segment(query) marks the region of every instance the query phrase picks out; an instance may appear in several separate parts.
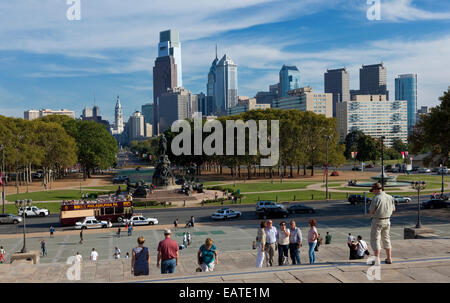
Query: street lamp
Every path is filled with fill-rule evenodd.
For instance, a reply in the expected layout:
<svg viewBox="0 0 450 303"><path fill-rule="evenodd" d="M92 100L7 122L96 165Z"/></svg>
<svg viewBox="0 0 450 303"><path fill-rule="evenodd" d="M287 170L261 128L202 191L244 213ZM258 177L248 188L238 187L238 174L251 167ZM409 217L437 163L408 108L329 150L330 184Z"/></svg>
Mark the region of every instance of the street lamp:
<svg viewBox="0 0 450 303"><path fill-rule="evenodd" d="M31 206L32 204L32 200L30 199L26 199L24 200L17 200L16 199L15 204L16 207L19 211L21 207L22 208L23 222L23 247L21 251L21 253L27 253L26 242L26 224L25 220L26 216L26 206Z"/></svg>
<svg viewBox="0 0 450 303"><path fill-rule="evenodd" d="M444 165L446 161L446 157L444 157L442 161L441 168L442 181L441 182L441 198L445 197L444 196Z"/></svg>
<svg viewBox="0 0 450 303"><path fill-rule="evenodd" d="M420 217L420 191L424 189L426 186L426 182L424 181L416 181L412 183L412 188L416 190L417 190L418 194L417 198L418 200L418 214L416 228L421 228Z"/></svg>
<svg viewBox="0 0 450 303"><path fill-rule="evenodd" d="M385 138L385 136L382 136L380 137L381 141L381 181L382 189L384 192L384 154L383 141Z"/></svg>
<svg viewBox="0 0 450 303"><path fill-rule="evenodd" d="M329 196L328 191L328 142L331 138L331 136L326 135L326 162L325 166L326 180L326 199L327 201Z"/></svg>
<svg viewBox="0 0 450 303"><path fill-rule="evenodd" d="M5 175L5 157L4 150L5 146L2 144L0 147L2 150L2 173L0 178L3 180L1 180L2 186L2 212L4 215L5 211Z"/></svg>

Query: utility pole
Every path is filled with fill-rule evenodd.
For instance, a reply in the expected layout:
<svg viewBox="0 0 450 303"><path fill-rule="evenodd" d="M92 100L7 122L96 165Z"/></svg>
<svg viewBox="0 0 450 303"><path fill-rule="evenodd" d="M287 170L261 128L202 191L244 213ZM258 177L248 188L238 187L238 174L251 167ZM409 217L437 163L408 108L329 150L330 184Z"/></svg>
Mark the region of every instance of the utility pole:
<svg viewBox="0 0 450 303"><path fill-rule="evenodd" d="M381 136L381 168L381 175L382 189L384 192L384 155L383 140L386 138L383 136Z"/></svg>
<svg viewBox="0 0 450 303"><path fill-rule="evenodd" d="M6 179L5 172L5 160L4 147L5 147L3 144L0 146L2 150L2 173L1 177L2 185L2 212L4 215L5 211L5 187L4 180Z"/></svg>
<svg viewBox="0 0 450 303"><path fill-rule="evenodd" d="M326 162L325 166L326 180L326 199L327 201L329 196L328 189L328 142L331 138L330 136L326 136Z"/></svg>

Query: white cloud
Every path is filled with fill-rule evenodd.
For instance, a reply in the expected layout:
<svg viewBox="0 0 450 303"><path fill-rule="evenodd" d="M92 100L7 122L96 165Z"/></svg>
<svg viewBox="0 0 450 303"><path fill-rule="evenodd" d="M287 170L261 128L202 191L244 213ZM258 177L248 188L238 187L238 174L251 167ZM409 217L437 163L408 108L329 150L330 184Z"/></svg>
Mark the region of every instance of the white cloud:
<svg viewBox="0 0 450 303"><path fill-rule="evenodd" d="M381 3L381 19L391 21L398 21L429 20L450 20L450 11L444 12L433 12L420 9L413 5L412 0L382 0Z"/></svg>

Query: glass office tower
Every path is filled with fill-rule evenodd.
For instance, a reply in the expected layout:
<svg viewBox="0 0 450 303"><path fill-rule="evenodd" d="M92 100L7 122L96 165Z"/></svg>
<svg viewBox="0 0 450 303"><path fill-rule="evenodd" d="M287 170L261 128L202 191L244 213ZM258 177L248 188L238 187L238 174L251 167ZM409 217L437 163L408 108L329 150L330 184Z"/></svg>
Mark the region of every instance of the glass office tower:
<svg viewBox="0 0 450 303"><path fill-rule="evenodd" d="M290 66L284 65L281 69L279 74L281 91L280 92L281 97L285 97L288 95L287 92L294 89L300 88L300 73L297 67L295 66Z"/></svg>
<svg viewBox="0 0 450 303"><path fill-rule="evenodd" d="M417 74L406 74L400 75L395 79L395 100L403 100L407 101L407 113L408 131L408 135L411 131L412 127L416 124L417 102Z"/></svg>

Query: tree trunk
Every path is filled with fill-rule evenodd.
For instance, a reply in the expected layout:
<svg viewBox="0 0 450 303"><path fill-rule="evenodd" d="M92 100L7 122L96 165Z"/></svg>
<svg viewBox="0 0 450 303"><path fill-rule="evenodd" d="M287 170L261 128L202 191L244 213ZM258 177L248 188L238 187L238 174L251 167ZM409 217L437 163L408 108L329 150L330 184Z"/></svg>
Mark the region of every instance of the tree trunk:
<svg viewBox="0 0 450 303"><path fill-rule="evenodd" d="M290 178L293 178L293 167L294 166L290 165Z"/></svg>
<svg viewBox="0 0 450 303"><path fill-rule="evenodd" d="M304 163L303 168L303 176L306 176L306 166Z"/></svg>
<svg viewBox="0 0 450 303"><path fill-rule="evenodd" d="M251 165L249 165L247 166L248 172L248 180L252 179L251 178Z"/></svg>
<svg viewBox="0 0 450 303"><path fill-rule="evenodd" d="M311 176L314 176L314 165L312 165L311 174Z"/></svg>
<svg viewBox="0 0 450 303"><path fill-rule="evenodd" d="M241 174L240 165L238 167L238 177L241 178Z"/></svg>

